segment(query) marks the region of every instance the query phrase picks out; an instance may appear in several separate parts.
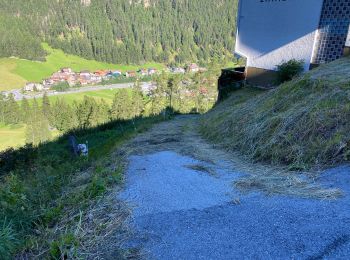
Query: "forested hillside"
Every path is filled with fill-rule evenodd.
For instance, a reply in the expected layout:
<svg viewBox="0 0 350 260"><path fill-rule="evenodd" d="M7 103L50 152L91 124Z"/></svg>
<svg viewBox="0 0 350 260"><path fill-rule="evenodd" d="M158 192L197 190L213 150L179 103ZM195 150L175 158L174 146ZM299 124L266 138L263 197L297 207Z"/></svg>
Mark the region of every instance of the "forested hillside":
<svg viewBox="0 0 350 260"><path fill-rule="evenodd" d="M34 60L44 60L45 52L40 43L46 40L52 47L62 49L67 53L79 55L85 58L114 63L138 63L146 61L154 61L168 63L183 63L191 61L207 61L213 57L218 58L233 51L234 43L236 12L237 0L83 0L11 0L0 0L0 57L14 56Z"/></svg>

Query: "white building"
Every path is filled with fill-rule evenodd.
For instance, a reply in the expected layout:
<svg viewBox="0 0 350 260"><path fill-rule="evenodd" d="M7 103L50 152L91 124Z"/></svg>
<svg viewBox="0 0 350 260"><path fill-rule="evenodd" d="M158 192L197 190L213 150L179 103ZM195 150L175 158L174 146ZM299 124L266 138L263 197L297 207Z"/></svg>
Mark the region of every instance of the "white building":
<svg viewBox="0 0 350 260"><path fill-rule="evenodd" d="M308 70L315 65L332 61L341 57L346 49L346 45L350 47L350 37L346 40L349 32L350 14L350 0L240 0L239 5L237 29L237 36L235 52L247 59L246 69L247 79L254 83L265 85L272 81L274 76L273 72L280 63L293 59L304 60L305 64L305 70Z"/></svg>
<svg viewBox="0 0 350 260"><path fill-rule="evenodd" d="M23 90L26 92L41 91L45 90L44 89L44 86L42 84L38 83L28 83L24 86Z"/></svg>

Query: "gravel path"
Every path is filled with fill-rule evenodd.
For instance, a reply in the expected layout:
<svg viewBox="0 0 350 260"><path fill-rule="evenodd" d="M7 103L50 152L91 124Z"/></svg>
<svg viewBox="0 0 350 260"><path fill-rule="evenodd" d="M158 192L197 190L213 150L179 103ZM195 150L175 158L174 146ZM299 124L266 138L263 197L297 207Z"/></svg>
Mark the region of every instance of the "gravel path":
<svg viewBox="0 0 350 260"><path fill-rule="evenodd" d="M134 231L132 238L124 244L128 248L138 247L142 249L143 257L147 259L350 259L350 167L345 166L332 169L324 173L317 183L326 187L337 187L342 189L344 196L336 200L326 200L306 199L282 195L268 196L260 192L241 193L233 185L233 181L240 179L250 172L255 166L244 167L237 161L233 161L223 152L215 149L201 139L193 130L194 117L182 117L159 125L149 132L138 137L126 148L130 153L125 188L118 196L133 208L130 225Z"/></svg>

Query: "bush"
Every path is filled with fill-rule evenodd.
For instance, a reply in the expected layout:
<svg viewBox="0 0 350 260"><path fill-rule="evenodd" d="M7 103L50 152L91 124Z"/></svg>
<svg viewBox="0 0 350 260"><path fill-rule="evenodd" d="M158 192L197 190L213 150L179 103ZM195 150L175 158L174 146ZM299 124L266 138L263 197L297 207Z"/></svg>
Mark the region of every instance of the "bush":
<svg viewBox="0 0 350 260"><path fill-rule="evenodd" d="M295 77L301 74L304 70L304 61L302 60L297 60L293 59L286 62L284 62L277 66L277 80L279 84L283 83L284 82L292 80Z"/></svg>
<svg viewBox="0 0 350 260"><path fill-rule="evenodd" d="M15 236L15 233L10 223L8 223L4 222L0 228L0 254L2 258L0 259L11 259L11 254L15 249L18 243L18 242Z"/></svg>
<svg viewBox="0 0 350 260"><path fill-rule="evenodd" d="M62 83L58 83L58 84L53 86L52 89L57 91L60 92L64 92L70 89L70 87L68 83L66 82L60 82Z"/></svg>

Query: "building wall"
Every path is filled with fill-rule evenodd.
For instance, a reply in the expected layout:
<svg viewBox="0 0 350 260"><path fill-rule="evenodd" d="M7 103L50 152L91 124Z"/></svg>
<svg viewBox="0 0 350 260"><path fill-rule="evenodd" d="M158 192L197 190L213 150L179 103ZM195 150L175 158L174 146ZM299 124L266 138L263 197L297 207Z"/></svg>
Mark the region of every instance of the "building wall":
<svg viewBox="0 0 350 260"><path fill-rule="evenodd" d="M343 56L345 45L350 43L347 40L349 30L350 18L350 0L324 0L320 21L319 28L317 35L313 58L313 63L320 64L330 62L338 59Z"/></svg>
<svg viewBox="0 0 350 260"><path fill-rule="evenodd" d="M316 34L320 19L323 0L240 0L238 18L238 25L236 45L236 52L241 55L247 57L247 66L269 70L275 70L276 66L284 61L292 59L303 59L305 62L305 69L308 70L314 50L314 45Z"/></svg>
<svg viewBox="0 0 350 260"><path fill-rule="evenodd" d="M346 42L345 45L346 47L350 47L350 27L349 25L349 29Z"/></svg>

